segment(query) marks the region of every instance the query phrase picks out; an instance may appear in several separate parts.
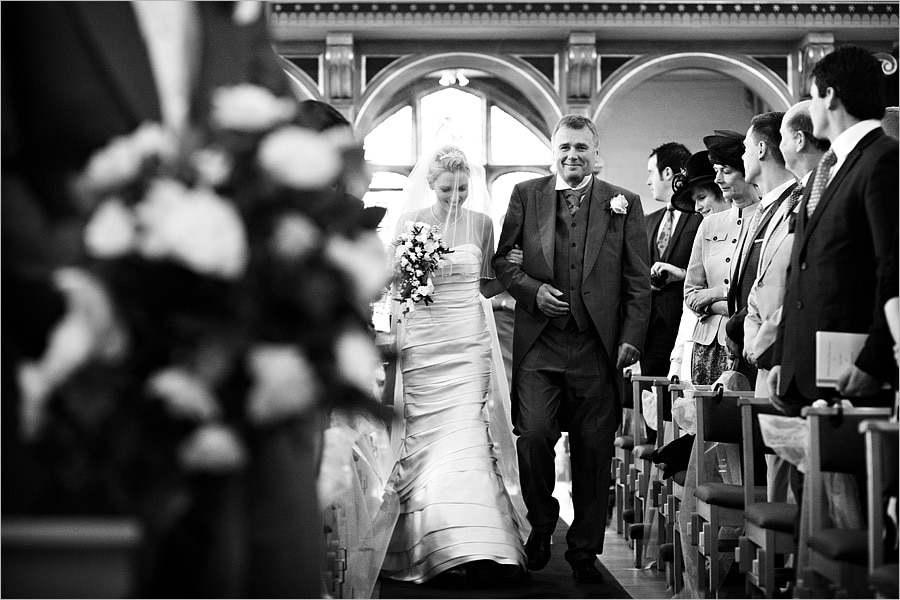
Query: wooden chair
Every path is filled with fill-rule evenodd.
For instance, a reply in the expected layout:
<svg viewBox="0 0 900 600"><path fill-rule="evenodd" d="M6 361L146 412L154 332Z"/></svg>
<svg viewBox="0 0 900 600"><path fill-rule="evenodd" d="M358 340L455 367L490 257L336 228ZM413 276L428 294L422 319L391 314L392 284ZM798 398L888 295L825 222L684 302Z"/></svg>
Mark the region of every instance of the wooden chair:
<svg viewBox="0 0 900 600"><path fill-rule="evenodd" d="M708 597L716 592L722 584L727 573L720 572L719 555L724 552L733 552L738 540L719 540L719 530L723 527L744 527L744 490L742 485L733 485L707 479L705 462L709 459L704 451L707 441L742 445L742 432L740 410L737 401L741 398L753 398L753 391L725 391L720 387L712 391L698 391L694 393L697 415L697 433L695 449L697 453L697 487L694 493L697 503L696 513L694 519L699 536L697 548L697 580L695 589L701 597ZM765 486L753 488L755 501L765 500ZM708 576L705 575L704 562L708 567Z"/></svg>
<svg viewBox="0 0 900 600"><path fill-rule="evenodd" d="M738 402L742 418L745 534L740 539L740 571L746 575L746 589L749 596L760 592L765 598L774 598L779 585L793 578L793 569L777 569L775 558L779 555L786 557L796 553L795 527L799 517L799 508L797 504L754 500L754 484L757 468L758 449L762 449L766 455L775 453L763 444L758 415L763 414L782 414L765 398L739 398Z"/></svg>
<svg viewBox="0 0 900 600"><path fill-rule="evenodd" d="M860 432L865 436L867 467L868 499L867 506L868 526L869 586L878 598L897 598L900 594L898 557L896 553L886 556L882 537L885 530L883 500L889 497L898 497L898 476L900 476L900 465L898 459L898 432L900 424L892 422L866 420L860 423Z"/></svg>
<svg viewBox="0 0 900 600"><path fill-rule="evenodd" d="M615 496L615 522L616 532L620 534L625 533L625 511L633 509L633 489L631 485L631 470L633 466L633 457L632 453L635 443L635 439L633 435L634 409L632 409L631 414L627 414L628 409L623 409L623 418L619 433L614 442L615 450L613 460ZM626 386L630 383L632 375L630 369L625 372Z"/></svg>
<svg viewBox="0 0 900 600"><path fill-rule="evenodd" d="M821 597L833 593L838 596L855 598L869 596L867 530L826 528L826 516L828 509L824 473L842 473L856 476L858 481L864 480L866 464L864 437L858 433L860 424L865 419L887 419L890 415L890 408L845 408L837 405L823 408L806 407L801 414L808 419L810 427L809 471L804 487L804 510L808 509L809 535L806 542L809 558L798 578L798 594L809 594L813 597Z"/></svg>
<svg viewBox="0 0 900 600"><path fill-rule="evenodd" d="M643 521L646 507L650 499L650 474L652 466L652 454L658 442L648 443L641 399L643 391L668 384L668 380L662 377L642 376L632 376L631 380L634 400L632 427L632 434L635 444L632 451L631 484L633 496L632 510L625 513L625 522L629 523L628 536L633 541L634 551L634 566L641 569L645 531L649 529ZM657 441L662 436L657 435Z"/></svg>

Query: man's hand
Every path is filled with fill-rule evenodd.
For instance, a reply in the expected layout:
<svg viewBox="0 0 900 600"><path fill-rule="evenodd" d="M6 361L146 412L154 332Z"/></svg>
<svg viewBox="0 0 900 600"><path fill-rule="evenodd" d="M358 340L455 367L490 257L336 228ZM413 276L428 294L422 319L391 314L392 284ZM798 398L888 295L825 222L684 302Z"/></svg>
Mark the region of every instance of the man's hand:
<svg viewBox="0 0 900 600"><path fill-rule="evenodd" d="M685 279L686 275L686 271L669 263L661 262L655 262L651 268L651 276L662 277L665 272L666 283L680 281Z"/></svg>
<svg viewBox="0 0 900 600"><path fill-rule="evenodd" d="M783 413L787 414L787 406L783 399L777 394L780 386L781 369L781 365L775 365L770 371L767 382L767 387L770 403Z"/></svg>
<svg viewBox="0 0 900 600"><path fill-rule="evenodd" d="M749 364L753 366L757 366L756 363L756 357L749 349L745 348L743 352L743 356L745 361Z"/></svg>
<svg viewBox="0 0 900 600"><path fill-rule="evenodd" d="M636 363L640 357L640 351L635 347L630 344L624 342L619 345L616 369L622 369Z"/></svg>
<svg viewBox="0 0 900 600"><path fill-rule="evenodd" d="M569 307L568 303L559 299L564 293L544 282L539 288L536 295L536 301L538 309L546 315L552 318L564 316L568 313Z"/></svg>
<svg viewBox="0 0 900 600"><path fill-rule="evenodd" d="M849 398L869 396L876 395L881 388L881 382L877 379L852 364L839 378L837 382L837 390L840 395Z"/></svg>

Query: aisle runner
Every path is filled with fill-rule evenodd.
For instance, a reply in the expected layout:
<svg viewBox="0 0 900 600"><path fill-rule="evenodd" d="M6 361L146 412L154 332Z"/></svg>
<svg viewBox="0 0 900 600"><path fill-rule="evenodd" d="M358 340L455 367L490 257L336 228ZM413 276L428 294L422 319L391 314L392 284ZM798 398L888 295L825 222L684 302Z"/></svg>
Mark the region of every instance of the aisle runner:
<svg viewBox="0 0 900 600"><path fill-rule="evenodd" d="M623 588L603 565L597 562L604 575L604 584L578 584L572 579L571 570L563 555L566 547L565 538L566 524L560 520L554 533L551 560L544 569L505 587L471 589L443 588L427 584L419 585L384 579L379 579L380 599L433 598L631 598L627 591Z"/></svg>

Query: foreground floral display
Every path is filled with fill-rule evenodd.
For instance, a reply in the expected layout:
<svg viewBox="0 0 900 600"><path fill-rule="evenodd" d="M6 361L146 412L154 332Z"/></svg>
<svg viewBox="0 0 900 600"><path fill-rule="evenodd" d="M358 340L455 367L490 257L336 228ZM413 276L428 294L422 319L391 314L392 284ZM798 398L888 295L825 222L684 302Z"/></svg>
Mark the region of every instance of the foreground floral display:
<svg viewBox="0 0 900 600"><path fill-rule="evenodd" d="M220 89L214 97L208 127L177 136L151 122L97 151L72 186L85 205L95 207L83 233L88 264L58 274L57 288L69 290L69 311L52 336L45 355L20 367L25 433L53 471L54 484L69 513L142 514L152 529L150 554L163 562L146 567L170 579L205 577L190 565L206 559L227 570L248 555L242 548L268 520L279 516L284 538L302 519L319 518L314 481L299 481L299 461L314 464L320 452L321 416L332 408L386 415L372 393L380 358L370 333L371 307L390 280L387 257L375 231L384 210L363 208L361 201L334 190L343 168L340 148L329 138L294 122L296 103L249 84ZM220 532L207 540L212 557L190 550L179 537L185 526L196 529ZM253 582L233 583L210 576L193 592L242 595ZM290 552L288 539L270 551ZM267 554L259 550L247 560L265 561Z"/></svg>

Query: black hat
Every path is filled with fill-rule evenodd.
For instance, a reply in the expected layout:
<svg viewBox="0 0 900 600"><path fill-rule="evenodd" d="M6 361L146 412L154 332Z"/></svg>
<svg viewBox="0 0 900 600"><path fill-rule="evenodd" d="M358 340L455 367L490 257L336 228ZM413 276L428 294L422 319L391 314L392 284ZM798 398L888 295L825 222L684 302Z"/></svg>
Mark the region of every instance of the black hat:
<svg viewBox="0 0 900 600"><path fill-rule="evenodd" d="M681 211L688 213L696 212L691 192L694 188L701 184L714 182L715 172L708 158L708 152L704 150L693 154L679 173L674 176L672 184L674 194L671 200L672 206Z"/></svg>
<svg viewBox="0 0 900 600"><path fill-rule="evenodd" d="M743 134L728 130L715 130L713 135L704 137L703 141L709 152L709 162L712 164L717 164L729 166L738 170L744 174L744 167L742 157L744 150L743 143L745 135Z"/></svg>

